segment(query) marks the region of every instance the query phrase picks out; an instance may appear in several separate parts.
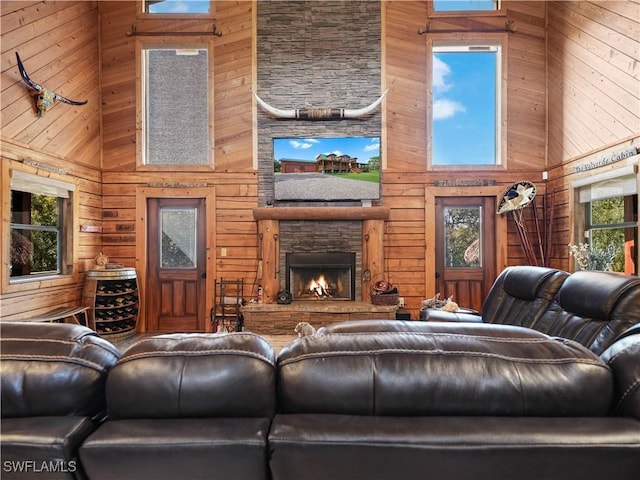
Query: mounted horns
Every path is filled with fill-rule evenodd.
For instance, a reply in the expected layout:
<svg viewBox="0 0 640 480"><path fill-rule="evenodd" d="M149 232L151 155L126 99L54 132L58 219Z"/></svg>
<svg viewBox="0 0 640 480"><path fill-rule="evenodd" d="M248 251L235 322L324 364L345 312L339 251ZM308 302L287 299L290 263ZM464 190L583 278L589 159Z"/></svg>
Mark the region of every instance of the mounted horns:
<svg viewBox="0 0 640 480"><path fill-rule="evenodd" d="M47 89L32 80L29 76L22 62L18 52L15 52L19 71L22 79L25 84L33 90L33 94L36 99L36 107L39 117L44 116L48 109L52 107L55 103L57 101L71 105L81 106L86 104L88 101L74 101Z"/></svg>
<svg viewBox="0 0 640 480"><path fill-rule="evenodd" d="M254 92L254 95L257 101L264 110L276 118L287 119L316 120L356 119L367 115L373 112L381 103L389 89L387 89L378 99L368 106L358 109L331 108L321 107L317 107L297 109L282 109L273 107L265 102Z"/></svg>

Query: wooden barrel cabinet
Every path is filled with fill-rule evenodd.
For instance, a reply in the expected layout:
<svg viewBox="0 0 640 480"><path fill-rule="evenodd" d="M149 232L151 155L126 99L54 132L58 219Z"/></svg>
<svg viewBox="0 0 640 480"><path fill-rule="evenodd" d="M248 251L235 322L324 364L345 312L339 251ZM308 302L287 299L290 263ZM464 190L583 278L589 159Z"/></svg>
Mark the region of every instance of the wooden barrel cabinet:
<svg viewBox="0 0 640 480"><path fill-rule="evenodd" d="M139 308L139 298L136 272L134 268L120 268L116 269L95 269L87 272L83 295L83 303L88 309L88 317L89 323L99 335L112 339L119 339L135 335Z"/></svg>

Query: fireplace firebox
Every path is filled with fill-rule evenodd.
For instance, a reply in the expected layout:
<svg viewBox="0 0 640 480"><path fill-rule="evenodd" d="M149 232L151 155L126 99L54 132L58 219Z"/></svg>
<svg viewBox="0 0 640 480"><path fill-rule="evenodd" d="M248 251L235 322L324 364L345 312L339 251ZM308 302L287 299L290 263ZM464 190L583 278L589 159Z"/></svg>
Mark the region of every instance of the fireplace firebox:
<svg viewBox="0 0 640 480"><path fill-rule="evenodd" d="M286 253L286 288L292 295L292 300L355 300L355 268L356 254L351 252L329 252L317 253Z"/></svg>

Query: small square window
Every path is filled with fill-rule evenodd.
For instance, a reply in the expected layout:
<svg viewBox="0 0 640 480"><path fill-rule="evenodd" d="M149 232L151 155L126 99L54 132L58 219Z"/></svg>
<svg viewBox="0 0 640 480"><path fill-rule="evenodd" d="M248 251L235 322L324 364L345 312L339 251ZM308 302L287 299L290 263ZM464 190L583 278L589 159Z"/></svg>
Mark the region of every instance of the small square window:
<svg viewBox="0 0 640 480"><path fill-rule="evenodd" d="M53 275L69 274L65 269L71 262L72 222L66 217L72 213L72 197L73 185L21 172L14 171L11 184L10 213L10 278L15 279L22 279Z"/></svg>
<svg viewBox="0 0 640 480"><path fill-rule="evenodd" d="M458 12L481 11L497 11L499 8L499 2L496 0L433 0L433 12Z"/></svg>
<svg viewBox="0 0 640 480"><path fill-rule="evenodd" d="M206 14L211 13L211 0L146 0L143 2L144 6L144 13L153 14L170 14L177 15Z"/></svg>

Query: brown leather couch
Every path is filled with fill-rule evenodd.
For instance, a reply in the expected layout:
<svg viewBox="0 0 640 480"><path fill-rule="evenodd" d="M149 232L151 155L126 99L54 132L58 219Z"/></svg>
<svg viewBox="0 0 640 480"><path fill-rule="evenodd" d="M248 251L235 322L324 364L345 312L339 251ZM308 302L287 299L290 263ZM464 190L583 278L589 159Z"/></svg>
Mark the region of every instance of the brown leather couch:
<svg viewBox="0 0 640 480"><path fill-rule="evenodd" d="M599 357L576 342L550 337L531 329L501 325L412 322L413 331L403 331L403 322L388 321L384 331L354 331L338 333L325 330L285 347L278 358L278 408L269 436L272 480L311 480L338 479L363 480L403 479L582 480L609 478L624 480L636 479L640 466L640 335L627 335ZM350 322L353 331L359 322Z"/></svg>
<svg viewBox="0 0 640 480"><path fill-rule="evenodd" d="M545 267L515 266L506 268L495 281L483 304L482 314L454 313L425 308L421 310L421 319L431 321L479 322L523 326L551 335L575 340L598 354L603 353L619 335L632 326L640 322L640 278L611 272L593 271L579 271L570 275L566 272Z"/></svg>
<svg viewBox="0 0 640 480"><path fill-rule="evenodd" d="M530 327L476 323L364 320L330 325L285 347L277 358L265 339L251 333L162 335L141 340L121 355L85 327L56 324L1 324L2 433L2 478L53 478L140 479L288 480L341 479L358 480L395 479L500 480L635 479L640 468L640 329L636 326L625 331L600 355L572 340L551 337ZM623 295L596 297L607 302L602 308L588 301L590 311L614 311L616 319L631 318L640 306L628 296L638 289L633 280L623 284ZM19 472L4 460L54 460L74 466L74 471L42 476L42 472ZM554 295L546 311L571 319L582 316L566 314L568 302ZM106 409L108 416L98 427Z"/></svg>
<svg viewBox="0 0 640 480"><path fill-rule="evenodd" d="M1 428L0 441L2 479L40 479L83 478L82 467L77 456L79 446L97 427L105 415L105 383L109 369L116 363L119 353L115 347L88 328L79 325L24 322L1 322L0 329Z"/></svg>

